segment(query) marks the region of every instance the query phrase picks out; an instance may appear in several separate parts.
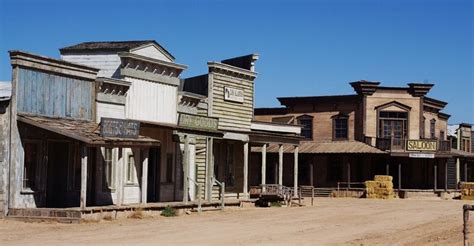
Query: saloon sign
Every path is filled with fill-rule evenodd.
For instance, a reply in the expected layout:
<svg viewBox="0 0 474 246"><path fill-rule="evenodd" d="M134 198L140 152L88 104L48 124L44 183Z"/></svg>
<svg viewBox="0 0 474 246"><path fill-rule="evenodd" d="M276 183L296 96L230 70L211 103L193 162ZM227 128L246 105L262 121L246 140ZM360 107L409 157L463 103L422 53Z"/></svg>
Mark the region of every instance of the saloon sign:
<svg viewBox="0 0 474 246"><path fill-rule="evenodd" d="M229 101L243 103L244 101L244 94L243 90L230 87L224 87L224 100Z"/></svg>
<svg viewBox="0 0 474 246"><path fill-rule="evenodd" d="M408 140L407 143L407 151L436 151L437 149L437 141L435 140Z"/></svg>

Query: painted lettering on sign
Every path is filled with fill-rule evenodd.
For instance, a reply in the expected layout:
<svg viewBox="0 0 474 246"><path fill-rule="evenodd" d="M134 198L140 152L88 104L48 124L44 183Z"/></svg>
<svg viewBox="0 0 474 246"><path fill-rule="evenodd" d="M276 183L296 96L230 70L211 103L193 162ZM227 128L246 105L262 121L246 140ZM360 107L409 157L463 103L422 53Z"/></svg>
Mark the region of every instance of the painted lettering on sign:
<svg viewBox="0 0 474 246"><path fill-rule="evenodd" d="M407 143L407 151L436 151L437 149L437 141L435 140L408 140Z"/></svg>
<svg viewBox="0 0 474 246"><path fill-rule="evenodd" d="M434 153L409 153L409 157L412 158L435 158L435 157Z"/></svg>
<svg viewBox="0 0 474 246"><path fill-rule="evenodd" d="M132 138L138 138L140 127L140 122L133 120L129 120L110 118L101 118L100 127L100 135L103 137L109 137Z"/></svg>
<svg viewBox="0 0 474 246"><path fill-rule="evenodd" d="M217 130L218 126L218 119L216 118L212 118L203 116L195 115L180 113L178 123L179 126L193 128L198 129L213 130Z"/></svg>
<svg viewBox="0 0 474 246"><path fill-rule="evenodd" d="M244 102L244 94L243 90L230 87L224 87L224 100L229 101L237 102L242 103Z"/></svg>

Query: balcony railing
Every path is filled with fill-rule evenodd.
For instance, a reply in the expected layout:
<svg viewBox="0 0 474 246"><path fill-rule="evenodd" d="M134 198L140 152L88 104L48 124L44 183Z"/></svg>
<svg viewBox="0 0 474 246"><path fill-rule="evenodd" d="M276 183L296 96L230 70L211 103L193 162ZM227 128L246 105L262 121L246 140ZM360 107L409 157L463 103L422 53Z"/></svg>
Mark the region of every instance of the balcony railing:
<svg viewBox="0 0 474 246"><path fill-rule="evenodd" d="M407 142L410 140L405 139L383 138L375 138L375 147L371 137L364 137L364 142L377 148L386 151L404 151L406 150ZM447 140L435 140L437 143L436 151L441 152L447 152L451 151L451 142ZM430 140L432 139L428 139L426 140Z"/></svg>

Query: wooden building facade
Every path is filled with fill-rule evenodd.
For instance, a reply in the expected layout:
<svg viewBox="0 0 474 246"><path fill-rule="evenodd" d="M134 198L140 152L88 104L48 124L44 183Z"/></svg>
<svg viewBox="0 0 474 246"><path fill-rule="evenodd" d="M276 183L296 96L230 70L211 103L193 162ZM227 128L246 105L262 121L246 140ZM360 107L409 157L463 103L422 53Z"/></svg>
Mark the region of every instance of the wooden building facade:
<svg viewBox="0 0 474 246"><path fill-rule="evenodd" d="M85 208L86 206L102 204L104 199L113 200L111 196L105 197L101 192L104 188L96 189L102 174L97 172L98 161L102 148L135 148L137 152L146 153L150 147L159 145L159 141L138 135L133 138L103 135L104 125L96 124L96 100L98 95L96 91L96 77L98 69L19 51L10 51L10 57L13 71L8 150L9 154L7 171L8 193L7 200L8 214L14 216L22 209L35 208L55 208L76 207ZM137 156L135 160L136 166L147 165L147 157ZM119 193L125 198L123 189Z"/></svg>
<svg viewBox="0 0 474 246"><path fill-rule="evenodd" d="M405 87L381 87L379 82L359 81L350 83L356 93L352 95L301 97L283 97L278 99L284 108L261 108L255 110L255 119L271 122L282 122L303 125L302 134L305 138L300 147L300 183L320 187L345 187L371 179L377 174L388 174L394 176L395 188L408 190L441 189L456 188L456 171L448 160L453 156L450 143L447 139L447 121L449 116L441 111L447 103L426 96L433 85L412 83ZM276 154L278 152L276 146L271 146L266 150Z"/></svg>

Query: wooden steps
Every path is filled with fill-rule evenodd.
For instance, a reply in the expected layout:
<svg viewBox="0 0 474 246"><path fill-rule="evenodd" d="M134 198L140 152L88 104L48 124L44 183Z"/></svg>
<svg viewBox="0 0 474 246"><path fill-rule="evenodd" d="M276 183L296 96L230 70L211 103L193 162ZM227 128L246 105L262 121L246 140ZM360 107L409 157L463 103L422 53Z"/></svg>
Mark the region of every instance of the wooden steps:
<svg viewBox="0 0 474 246"><path fill-rule="evenodd" d="M8 215L6 219L26 221L30 221L41 222L48 221L66 223L79 223L81 219L81 212L76 210L56 209L45 208L41 208L27 209L29 208L21 209L13 208L8 211Z"/></svg>

